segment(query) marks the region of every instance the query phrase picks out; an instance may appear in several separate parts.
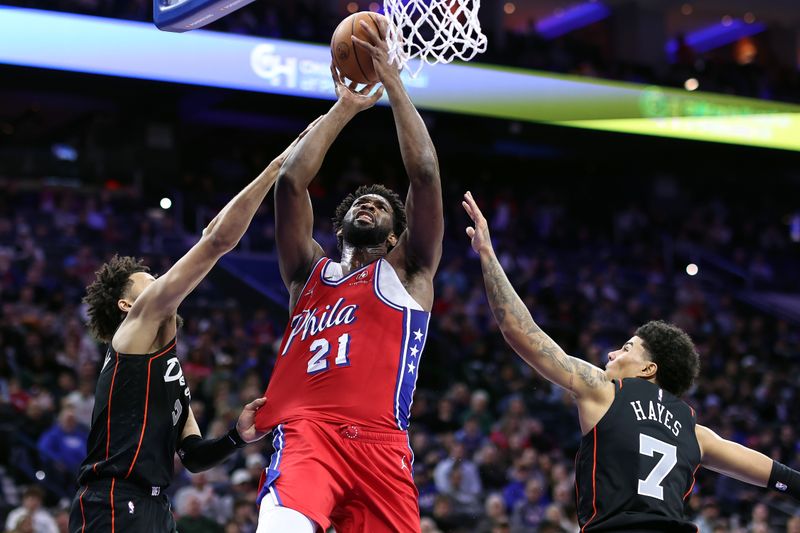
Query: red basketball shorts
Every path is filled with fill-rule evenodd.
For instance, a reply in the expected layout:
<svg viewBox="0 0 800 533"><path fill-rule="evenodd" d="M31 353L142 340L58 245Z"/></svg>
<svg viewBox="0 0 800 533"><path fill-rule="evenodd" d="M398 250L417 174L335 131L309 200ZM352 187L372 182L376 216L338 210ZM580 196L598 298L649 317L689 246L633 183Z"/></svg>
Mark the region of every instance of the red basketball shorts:
<svg viewBox="0 0 800 533"><path fill-rule="evenodd" d="M411 454L406 433L399 431L369 431L354 425L344 425L306 420L298 420L277 426L273 432L273 443L275 450L268 467L262 475L259 491L258 504L264 498L271 498L275 504L296 510L316 522L324 531L332 524L338 533L370 532L375 533L420 532L420 522L417 490L414 484L411 469Z"/></svg>

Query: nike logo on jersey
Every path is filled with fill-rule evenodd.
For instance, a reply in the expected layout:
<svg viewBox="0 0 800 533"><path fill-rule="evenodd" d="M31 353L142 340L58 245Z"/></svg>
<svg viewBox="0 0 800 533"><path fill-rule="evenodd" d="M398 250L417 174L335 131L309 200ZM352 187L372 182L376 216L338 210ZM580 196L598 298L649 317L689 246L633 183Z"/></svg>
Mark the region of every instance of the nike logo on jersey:
<svg viewBox="0 0 800 533"><path fill-rule="evenodd" d="M316 288L317 284L318 283L314 283L309 290L308 290L302 295L305 296L312 296Z"/></svg>
<svg viewBox="0 0 800 533"><path fill-rule="evenodd" d="M345 305L345 298L339 298L333 306L327 305L321 311L316 308L304 310L292 318L291 325L291 332L281 355L285 355L295 339L299 336L301 340L305 340L309 337L315 337L327 329L335 326L351 324L356 321L356 312L359 306L354 304Z"/></svg>
<svg viewBox="0 0 800 533"><path fill-rule="evenodd" d="M102 367L100 371L104 370L106 366L107 366L111 359L111 355L110 351L108 351L106 356Z"/></svg>

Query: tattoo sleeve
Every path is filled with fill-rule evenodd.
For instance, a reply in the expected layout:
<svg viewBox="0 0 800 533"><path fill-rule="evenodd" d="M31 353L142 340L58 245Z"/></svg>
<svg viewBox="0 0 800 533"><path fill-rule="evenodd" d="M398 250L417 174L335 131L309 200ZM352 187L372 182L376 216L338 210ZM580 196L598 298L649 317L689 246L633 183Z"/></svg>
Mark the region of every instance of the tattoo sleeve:
<svg viewBox="0 0 800 533"><path fill-rule="evenodd" d="M517 354L547 379L575 393L575 376L584 385L579 388L596 388L609 381L604 372L590 363L568 355L534 322L531 315L509 281L496 256L492 253L481 254L481 263L488 301L494 316L506 340Z"/></svg>

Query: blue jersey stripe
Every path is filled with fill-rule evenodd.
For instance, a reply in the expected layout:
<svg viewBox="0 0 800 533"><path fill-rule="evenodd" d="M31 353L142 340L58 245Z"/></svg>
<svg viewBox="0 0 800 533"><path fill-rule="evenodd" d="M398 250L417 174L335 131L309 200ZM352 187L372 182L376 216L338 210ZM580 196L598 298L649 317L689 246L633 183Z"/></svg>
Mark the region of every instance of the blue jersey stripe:
<svg viewBox="0 0 800 533"><path fill-rule="evenodd" d="M266 476L264 484L257 498L256 504L260 504L263 499L270 490L271 487L280 474L280 464L285 444L284 434L282 425L277 425L273 432L273 443L274 452L271 457L270 462L266 470L265 476ZM276 497L280 505L280 500L277 496L277 492L275 492Z"/></svg>
<svg viewBox="0 0 800 533"><path fill-rule="evenodd" d="M408 346L410 311L409 309L404 309L403 314L403 334L401 340L401 349L399 357L398 371L395 390L395 403L394 408L396 421L398 428L402 430L403 426L401 412L401 402L400 398L402 393L402 388L404 379L405 357Z"/></svg>
<svg viewBox="0 0 800 533"><path fill-rule="evenodd" d="M413 394L415 389L423 350L426 342L430 313L406 308L404 312L404 323L403 340L399 363L395 400L395 414L398 428L402 430L408 430L411 407L413 402Z"/></svg>

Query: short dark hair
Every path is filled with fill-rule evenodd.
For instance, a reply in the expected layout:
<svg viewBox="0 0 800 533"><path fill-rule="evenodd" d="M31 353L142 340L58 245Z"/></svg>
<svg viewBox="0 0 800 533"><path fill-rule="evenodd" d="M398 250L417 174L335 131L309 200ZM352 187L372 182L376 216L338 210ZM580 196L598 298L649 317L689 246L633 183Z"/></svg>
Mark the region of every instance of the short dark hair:
<svg viewBox="0 0 800 533"><path fill-rule="evenodd" d="M642 339L644 347L658 367L656 378L657 383L664 389L678 397L682 396L691 387L698 375L700 366L698 353L689 335L675 325L660 320L647 322L636 330L635 335Z"/></svg>
<svg viewBox="0 0 800 533"><path fill-rule="evenodd" d="M45 492L40 486L36 485L30 485L25 488L23 494L23 498L28 497L36 497L41 500L45 500Z"/></svg>
<svg viewBox="0 0 800 533"><path fill-rule="evenodd" d="M349 194L337 207L333 218L334 230L337 235L337 244L340 251L343 245L343 238L339 233L343 226L343 221L346 214L358 198L366 195L373 194L381 196L391 205L393 212L393 232L398 237L404 232L407 226L407 221L404 203L396 192L380 184L375 184L371 185L362 185L353 193Z"/></svg>
<svg viewBox="0 0 800 533"><path fill-rule="evenodd" d="M96 273L95 280L86 288L86 295L82 300L88 307L88 326L91 334L98 340L106 343L110 342L116 330L124 319L125 315L118 307L118 302L129 288L131 284L130 276L137 272L149 272L149 267L145 266L142 259L126 256L114 255L109 261L102 265Z"/></svg>

